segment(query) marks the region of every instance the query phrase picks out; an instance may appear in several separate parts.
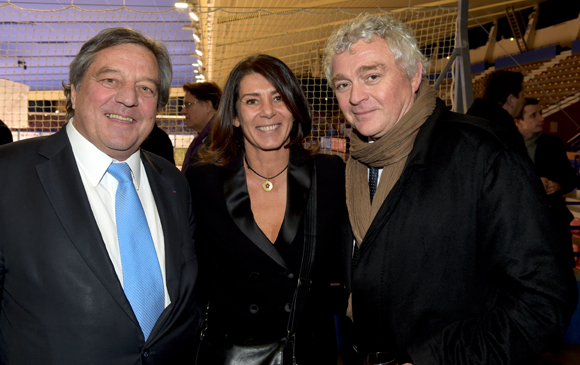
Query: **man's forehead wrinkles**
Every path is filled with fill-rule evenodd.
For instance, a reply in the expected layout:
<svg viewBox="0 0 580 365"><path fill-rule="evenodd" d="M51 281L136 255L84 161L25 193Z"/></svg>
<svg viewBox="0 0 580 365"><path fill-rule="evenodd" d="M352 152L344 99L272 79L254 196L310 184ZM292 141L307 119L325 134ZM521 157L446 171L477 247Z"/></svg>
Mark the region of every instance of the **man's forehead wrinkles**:
<svg viewBox="0 0 580 365"><path fill-rule="evenodd" d="M121 73L121 71L107 66L103 66L105 67L101 67L96 73L97 76L107 73L117 73L117 74Z"/></svg>
<svg viewBox="0 0 580 365"><path fill-rule="evenodd" d="M386 69L386 65L385 65L381 63L377 63L375 64L367 65L363 65L358 68L356 72L357 74L361 74L369 71L380 70L378 71L383 71Z"/></svg>

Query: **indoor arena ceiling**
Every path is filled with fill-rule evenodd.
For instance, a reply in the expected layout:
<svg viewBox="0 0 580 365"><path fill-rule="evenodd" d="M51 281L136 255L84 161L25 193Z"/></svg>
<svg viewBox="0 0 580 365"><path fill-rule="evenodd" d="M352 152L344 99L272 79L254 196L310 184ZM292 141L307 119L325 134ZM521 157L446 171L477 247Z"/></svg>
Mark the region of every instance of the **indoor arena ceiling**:
<svg viewBox="0 0 580 365"><path fill-rule="evenodd" d="M430 1L426 0L360 0L354 1L319 0L186 0L195 5L200 13L202 33L214 32L221 37L236 30L229 25L238 21L246 21L251 28L252 24L248 18L264 16L259 14L245 16L240 13L261 8L271 12L291 12L297 9L307 12L313 12L321 8L337 8L353 13L363 8L372 9L379 8L394 12L407 8L438 7L457 7L457 0ZM172 11L176 0L40 0L16 1L0 0L0 7L14 6L19 8L39 10L54 10L72 6L85 10L105 10L123 7L142 12ZM174 69L175 87L192 76L192 63L196 61L195 45L192 39L192 33L197 25L189 19L186 11L182 11L181 17L167 22L164 30L169 36L164 40L174 60ZM470 18L469 23L470 28L504 16L506 8L513 7L517 10L527 8L541 1L537 0L470 0L469 5ZM225 71L230 69L244 53L255 53L259 51L252 48L249 41L247 51L240 52L232 47L223 47L218 51L219 42L207 43L207 33L203 42L198 48L220 60L219 64L204 65L206 74L223 86ZM26 54L16 57L7 53L14 36L3 31L0 35L0 78L8 78L12 71L1 70L11 68L22 76L13 78L13 81L29 84L27 79L28 73L23 70L20 61L17 66L14 58L27 63L29 70L34 66L33 61L26 61ZM63 60L62 65L68 65L74 54L65 47L52 45L52 43L66 43L42 39L42 31L37 30L38 37L24 41L36 44L46 43L41 58ZM81 43L89 37L76 36L88 28L95 32L106 26L101 23L97 26L91 21L84 22L73 31L67 28L56 26L68 20L56 20L50 31L61 32L58 39ZM50 81L31 86L31 90L51 89L56 91L60 86L62 77L66 77L67 67L53 67L52 71L61 75ZM254 29L250 28L245 31L251 34L251 39L272 38L272 42L277 42L267 27L262 26ZM316 43L319 51L329 33L320 33L319 40L316 28L308 31L309 43ZM308 29L298 14L295 21L286 26L290 29ZM209 10L218 8L234 9L237 15L218 14ZM15 23L6 12L0 23Z"/></svg>

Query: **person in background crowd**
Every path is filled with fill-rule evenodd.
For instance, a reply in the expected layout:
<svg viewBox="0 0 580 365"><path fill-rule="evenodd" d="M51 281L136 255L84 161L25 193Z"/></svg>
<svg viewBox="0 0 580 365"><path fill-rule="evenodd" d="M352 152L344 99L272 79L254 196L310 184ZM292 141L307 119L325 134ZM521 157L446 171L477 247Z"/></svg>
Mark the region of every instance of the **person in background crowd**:
<svg viewBox="0 0 580 365"><path fill-rule="evenodd" d="M523 75L519 72L498 70L493 72L485 78L485 89L483 97L474 101L467 114L483 118L489 120L507 131L508 139L519 149L523 152L525 148L521 137L514 125L514 118L520 114L524 104L524 98Z"/></svg>
<svg viewBox="0 0 580 365"><path fill-rule="evenodd" d="M186 153L182 166L182 172L185 172L189 166L199 160L198 153L197 153L202 145L210 146L211 138L211 128L220 102L221 92L219 86L212 82L204 82L200 83L186 83L183 87L185 94L183 106L180 113L185 116L185 120L187 127L195 131L197 135L191 143Z"/></svg>
<svg viewBox="0 0 580 365"><path fill-rule="evenodd" d="M151 132L149 135L141 145L141 149L151 152L166 159L175 165L173 145L170 138L168 134L155 123Z"/></svg>
<svg viewBox="0 0 580 365"><path fill-rule="evenodd" d="M347 247L346 271L357 350L363 356L376 352L389 353L401 364L518 364L543 351L549 339L564 334L578 299L575 278L554 227L550 222L544 191L529 161L506 137L506 131L482 119L450 112L429 85L423 73L427 62L408 27L386 14L363 14L339 28L329 39L325 52L324 63L327 79L334 90L341 110L352 127L350 156L346 169L346 193L350 222L354 238Z"/></svg>
<svg viewBox="0 0 580 365"><path fill-rule="evenodd" d="M340 280L341 233L346 217L344 197L344 162L338 156L316 155L315 150L303 148L304 139L311 131L311 110L299 82L288 66L278 59L267 55L256 55L244 59L233 68L226 83L222 100L212 131L212 142L208 150L201 150L201 162L190 167L186 173L191 187L193 208L199 223L195 238L200 263L198 292L209 302L208 328L210 348L209 356L198 359L200 365L225 363L215 359L226 354L221 350L229 344L250 346L270 344L286 336L290 315L294 307L293 300L301 270L307 228L311 226L306 216L308 200L316 186L316 238L311 289L306 291L303 309L295 325L295 355L298 364L337 364L337 350L334 317L336 304L332 301L331 282ZM257 364L250 361L233 363ZM293 349L288 345L285 355Z"/></svg>
<svg viewBox="0 0 580 365"><path fill-rule="evenodd" d="M64 84L69 122L54 135L16 142L0 147L0 190L7 193L0 195L0 363L12 365L47 364L121 365L134 364L192 364L194 357L190 348L200 320L193 296L197 265L193 236L194 224L187 181L177 168L164 159L138 149L154 125L157 112L167 104L171 85L172 67L168 52L162 44L128 28L107 28L85 43L70 65L69 84Z"/></svg>
<svg viewBox="0 0 580 365"><path fill-rule="evenodd" d="M538 99L525 98L524 106L521 112L515 119L515 124L524 139L528 155L534 164L536 171L540 177L548 198L551 213L563 237L562 241L566 249L570 250L571 263L575 264L573 257L571 242L570 223L574 217L566 206L563 195L572 191L578 186L579 179L567 156L565 148L561 140L555 136L543 133L544 127L544 121Z"/></svg>

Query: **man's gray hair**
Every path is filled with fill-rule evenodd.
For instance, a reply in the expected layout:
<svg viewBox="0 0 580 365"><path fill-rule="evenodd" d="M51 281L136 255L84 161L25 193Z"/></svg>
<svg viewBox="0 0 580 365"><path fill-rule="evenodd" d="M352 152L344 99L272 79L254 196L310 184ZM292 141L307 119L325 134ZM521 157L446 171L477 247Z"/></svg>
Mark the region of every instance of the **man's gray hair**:
<svg viewBox="0 0 580 365"><path fill-rule="evenodd" d="M410 27L386 14L374 14L362 13L356 18L341 27L328 39L325 50L323 63L327 79L330 85L332 76L332 62L335 55L350 49L352 45L362 39L367 42L372 42L375 36L379 37L385 40L395 57L395 62L404 70L404 75L409 79L416 73L417 67L417 61L422 63L423 67L423 74L425 75L428 64L428 60L420 51L416 40Z"/></svg>
<svg viewBox="0 0 580 365"><path fill-rule="evenodd" d="M99 51L121 44L134 44L142 46L152 52L157 61L159 72L159 80L158 91L157 110L162 109L168 103L172 79L172 66L170 57L168 52L163 44L132 29L123 27L116 27L103 30L84 44L79 52L69 66L69 84L63 82L64 92L67 99L66 106L68 119L74 116L74 109L72 108L71 93L71 85L74 85L77 92L80 88L84 77L88 69L95 59Z"/></svg>

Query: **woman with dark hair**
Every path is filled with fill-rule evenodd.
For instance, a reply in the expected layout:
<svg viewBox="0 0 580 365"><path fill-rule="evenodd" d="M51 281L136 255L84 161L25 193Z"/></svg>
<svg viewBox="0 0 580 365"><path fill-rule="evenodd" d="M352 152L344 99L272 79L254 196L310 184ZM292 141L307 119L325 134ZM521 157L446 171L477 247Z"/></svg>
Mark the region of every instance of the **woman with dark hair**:
<svg viewBox="0 0 580 365"><path fill-rule="evenodd" d="M294 309L303 308L293 324L296 362L300 364L336 364L337 354L333 315L344 308L338 303L342 298L332 299L331 282L340 280L341 255L340 242L346 216L343 161L338 156L316 155L314 150L303 148L304 137L311 131L311 113L309 105L298 81L292 72L282 61L268 55L257 55L246 58L235 66L226 82L216 120L213 125L211 146L200 153L201 162L191 167L186 174L190 183L197 226L195 237L200 265L197 292L204 304L209 301L207 321L207 341L212 349L230 346L262 346L286 338ZM297 305L293 299L303 264L303 248L310 244L305 242L305 226L310 227L308 216L313 206L316 229L310 291L306 290L304 305ZM197 364L229 362L206 357ZM239 364L253 364L257 362L239 360ZM313 205L309 204L309 196L314 196Z"/></svg>

